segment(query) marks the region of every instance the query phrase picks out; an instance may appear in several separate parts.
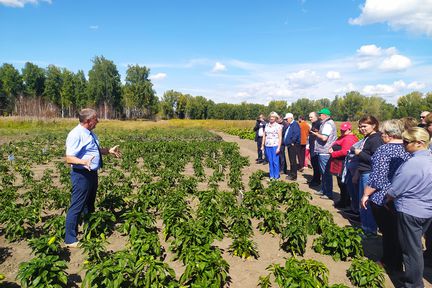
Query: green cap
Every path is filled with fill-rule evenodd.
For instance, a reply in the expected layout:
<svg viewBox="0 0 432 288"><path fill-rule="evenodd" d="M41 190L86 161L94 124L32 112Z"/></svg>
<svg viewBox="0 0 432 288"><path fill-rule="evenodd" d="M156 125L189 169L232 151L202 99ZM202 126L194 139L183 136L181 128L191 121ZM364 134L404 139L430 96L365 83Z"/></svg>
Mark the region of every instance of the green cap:
<svg viewBox="0 0 432 288"><path fill-rule="evenodd" d="M331 113L329 109L328 108L324 108L322 109L317 113L320 114L324 114L330 116L331 116Z"/></svg>

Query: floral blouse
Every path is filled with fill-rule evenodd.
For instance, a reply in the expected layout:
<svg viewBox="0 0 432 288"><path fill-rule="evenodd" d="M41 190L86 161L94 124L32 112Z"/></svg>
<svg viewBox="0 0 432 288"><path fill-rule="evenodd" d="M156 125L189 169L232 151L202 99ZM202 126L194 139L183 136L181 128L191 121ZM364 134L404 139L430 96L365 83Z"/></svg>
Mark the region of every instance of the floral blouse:
<svg viewBox="0 0 432 288"><path fill-rule="evenodd" d="M370 197L371 201L376 204L382 206L385 204L384 201L385 196L387 193L387 189L391 186L391 181L396 171L400 166L402 164L410 158L410 154L406 152L402 144L394 143L388 143L381 146L376 150L371 159L372 165L372 171L369 178L368 182L368 186L377 189Z"/></svg>
<svg viewBox="0 0 432 288"><path fill-rule="evenodd" d="M268 123L267 123L265 127L265 146L268 147L274 147L279 145L279 138L278 131L280 131L282 130L282 126L276 122L272 124Z"/></svg>

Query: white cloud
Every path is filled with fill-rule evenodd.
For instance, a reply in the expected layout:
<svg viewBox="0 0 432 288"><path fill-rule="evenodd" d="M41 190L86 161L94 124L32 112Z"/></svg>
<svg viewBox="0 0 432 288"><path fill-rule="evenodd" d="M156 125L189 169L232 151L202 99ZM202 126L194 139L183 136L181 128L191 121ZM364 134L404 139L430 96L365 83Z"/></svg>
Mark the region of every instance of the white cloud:
<svg viewBox="0 0 432 288"><path fill-rule="evenodd" d="M341 78L340 72L334 71L328 71L326 74L327 79L332 80L336 80Z"/></svg>
<svg viewBox="0 0 432 288"><path fill-rule="evenodd" d="M374 94L380 95L384 94L385 95L394 93L396 90L394 86L392 85L380 84L376 84L378 85L367 85L364 87L363 88L363 93L367 95L376 95Z"/></svg>
<svg viewBox="0 0 432 288"><path fill-rule="evenodd" d="M371 85L367 85L363 87L362 92L367 95L376 95L389 96L387 95L393 96L398 93L406 92L414 90L418 90L423 89L426 85L422 83L416 81L410 82L412 83L407 84L402 80L397 80L399 81L395 81L391 84L383 84Z"/></svg>
<svg viewBox="0 0 432 288"><path fill-rule="evenodd" d="M152 75L148 78L151 80L152 80L156 81L164 79L168 76L167 75L166 73L156 73L158 74Z"/></svg>
<svg viewBox="0 0 432 288"><path fill-rule="evenodd" d="M423 83L420 83L416 81L413 82L407 85L407 88L413 90L420 90L425 88L427 86Z"/></svg>
<svg viewBox="0 0 432 288"><path fill-rule="evenodd" d="M375 61L367 60L369 61L361 61L356 63L357 67L359 70L363 70L371 68L375 65Z"/></svg>
<svg viewBox="0 0 432 288"><path fill-rule="evenodd" d="M357 51L358 55L363 56L380 56L382 52L382 48L380 47L378 47L374 44L370 44L372 45L364 45L360 47Z"/></svg>
<svg viewBox="0 0 432 288"><path fill-rule="evenodd" d="M225 65L219 62L216 62L214 66L213 67L212 72L220 72L225 71L227 70Z"/></svg>
<svg viewBox="0 0 432 288"><path fill-rule="evenodd" d="M367 0L362 9L361 15L353 19L349 19L349 23L353 25L365 25L377 23L387 23L392 28L396 30L403 29L412 32L425 34L430 37L432 36L432 0Z"/></svg>
<svg viewBox="0 0 432 288"><path fill-rule="evenodd" d="M287 75L286 80L288 80L288 85L293 88L299 88L301 89L313 86L319 83L321 79L317 73L317 72L312 70L306 69L304 69Z"/></svg>
<svg viewBox="0 0 432 288"><path fill-rule="evenodd" d="M398 50L394 47L384 48L377 46L374 44L367 44L369 45L364 45L357 49L357 61L356 65L359 70L364 70L368 69L377 68L384 71L398 71L405 70L411 66L411 60L407 57L403 55L399 54Z"/></svg>
<svg viewBox="0 0 432 288"><path fill-rule="evenodd" d="M408 57L401 55L393 55L389 57L384 59L381 64L380 63L379 69L387 71L395 71L404 70L411 66L411 61Z"/></svg>
<svg viewBox="0 0 432 288"><path fill-rule="evenodd" d="M338 88L334 90L334 93L339 94L343 94L348 92L355 91L356 89L355 85L352 83L348 83L348 84L342 87Z"/></svg>
<svg viewBox="0 0 432 288"><path fill-rule="evenodd" d="M251 95L249 93L245 92L239 92L235 94L237 95L236 96L241 98L242 97L248 97Z"/></svg>
<svg viewBox="0 0 432 288"><path fill-rule="evenodd" d="M6 6L18 8L22 8L27 4L38 4L41 2L45 2L50 4L52 3L51 0L0 0L0 5L4 5Z"/></svg>
<svg viewBox="0 0 432 288"><path fill-rule="evenodd" d="M98 30L99 28L99 26L97 25L93 25L89 26L89 29L94 30Z"/></svg>

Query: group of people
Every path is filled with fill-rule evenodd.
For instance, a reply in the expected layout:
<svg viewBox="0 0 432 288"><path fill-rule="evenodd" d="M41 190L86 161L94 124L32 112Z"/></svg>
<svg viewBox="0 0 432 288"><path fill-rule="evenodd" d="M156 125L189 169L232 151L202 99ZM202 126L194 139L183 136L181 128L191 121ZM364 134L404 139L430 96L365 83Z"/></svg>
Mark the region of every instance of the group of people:
<svg viewBox="0 0 432 288"><path fill-rule="evenodd" d="M336 176L341 195L334 206L342 210L347 217L354 222L359 222L366 238L376 238L378 228L382 235L383 255L379 263L387 269L404 272L404 287L423 287L424 260L432 262L432 217L432 148L430 140L432 133L432 113L425 111L420 114L420 124L412 117L385 121L381 123L373 116L364 116L358 122L358 128L362 139L358 139L350 122L341 123L338 136L336 125L332 119L330 110L326 108L309 114L310 125L300 116L296 122L292 113L287 113L282 120L274 111L268 117L268 123L261 114L255 128L258 153L257 163L264 163L268 162L271 180L280 178L281 172L286 172L288 180L296 180L298 171L305 166L304 160L309 150L310 164L313 169L313 175L308 185L321 188L316 193L323 199L333 199L333 176ZM285 146L290 164L289 172L284 169L285 157ZM423 254L422 239L425 235L426 250Z"/></svg>

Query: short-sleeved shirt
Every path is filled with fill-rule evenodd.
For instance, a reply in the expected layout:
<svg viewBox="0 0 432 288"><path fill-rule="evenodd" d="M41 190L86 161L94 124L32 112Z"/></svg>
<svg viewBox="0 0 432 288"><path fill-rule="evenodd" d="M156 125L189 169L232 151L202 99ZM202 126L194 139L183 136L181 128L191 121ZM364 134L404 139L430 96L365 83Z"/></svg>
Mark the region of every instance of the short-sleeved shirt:
<svg viewBox="0 0 432 288"><path fill-rule="evenodd" d="M93 160L91 162L90 168L94 171L100 169L100 160L99 141L97 137L94 133L89 130L78 124L75 128L70 131L67 137L66 142L66 156L74 156L80 159L88 159L94 156ZM73 164L71 167L81 169L86 169L83 165L77 164Z"/></svg>
<svg viewBox="0 0 432 288"><path fill-rule="evenodd" d="M272 123L274 124L267 123L265 127L265 146L270 147L274 147L279 145L279 141L280 141L278 132L282 130L282 126L281 125L277 123Z"/></svg>
<svg viewBox="0 0 432 288"><path fill-rule="evenodd" d="M388 188L391 186L391 181L396 171L404 162L410 158L410 154L406 152L402 144L396 143L388 143L379 147L375 152L371 158L372 166L372 170L367 185L377 190L370 196L372 202L380 206L384 206L384 199L387 193Z"/></svg>
<svg viewBox="0 0 432 288"><path fill-rule="evenodd" d="M331 135L333 131L333 127L327 122L325 123L324 123L321 134L326 136L330 136Z"/></svg>

